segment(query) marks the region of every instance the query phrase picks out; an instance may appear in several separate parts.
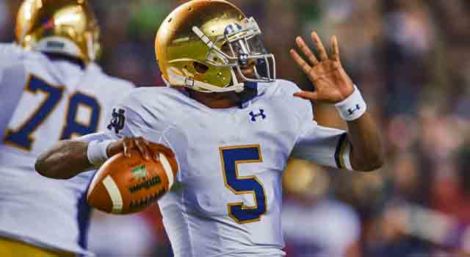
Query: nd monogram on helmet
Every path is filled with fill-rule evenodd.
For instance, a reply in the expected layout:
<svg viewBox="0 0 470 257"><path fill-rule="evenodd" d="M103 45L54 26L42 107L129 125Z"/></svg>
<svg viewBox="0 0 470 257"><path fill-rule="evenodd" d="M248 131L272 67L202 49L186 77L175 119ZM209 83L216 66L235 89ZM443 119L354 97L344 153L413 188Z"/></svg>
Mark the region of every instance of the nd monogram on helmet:
<svg viewBox="0 0 470 257"><path fill-rule="evenodd" d="M276 76L274 56L266 51L261 40L261 31L254 18L248 18L235 5L223 0L194 0L186 3L174 10L164 21L158 31L155 44L156 50L156 55L164 80L172 86L187 87L202 92L224 92L233 91L240 92L244 90L244 81L259 82L273 82ZM251 71L249 76L242 71L247 69Z"/></svg>
<svg viewBox="0 0 470 257"><path fill-rule="evenodd" d="M78 58L86 62L94 61L100 49L99 38L99 30L96 19L86 0L25 0L21 6L17 16L16 31L16 41L23 47L27 49L51 53L58 53Z"/></svg>

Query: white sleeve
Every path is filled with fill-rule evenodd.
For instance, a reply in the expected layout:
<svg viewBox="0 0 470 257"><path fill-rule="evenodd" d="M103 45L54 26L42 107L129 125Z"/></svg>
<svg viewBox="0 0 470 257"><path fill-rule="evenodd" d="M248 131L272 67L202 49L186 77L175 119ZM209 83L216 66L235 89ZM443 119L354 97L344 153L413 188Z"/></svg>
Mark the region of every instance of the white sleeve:
<svg viewBox="0 0 470 257"><path fill-rule="evenodd" d="M152 142L163 144L169 146L166 138L170 134L174 134L175 128L165 120L163 111L157 110L151 110L146 107L144 102L147 99L141 99L138 91L137 93L132 93L119 102L113 110L107 128L109 133L114 134L117 138L130 137L142 137Z"/></svg>
<svg viewBox="0 0 470 257"><path fill-rule="evenodd" d="M17 46L13 44L8 44L0 43L0 89L4 88L3 89L2 95L11 95L11 90L22 91L27 79L26 69L24 66L21 49Z"/></svg>
<svg viewBox="0 0 470 257"><path fill-rule="evenodd" d="M145 114L136 110L131 106L121 103L116 106L113 110L107 127L109 133L114 134L117 138L130 137L144 137L152 131L157 134L162 129L157 126L154 126L152 121L147 118L144 118Z"/></svg>
<svg viewBox="0 0 470 257"><path fill-rule="evenodd" d="M5 130L10 121L11 118L15 111L16 107L20 100L27 80L27 71L23 64L20 60L19 55L14 53L15 49L9 44L0 44L0 110L2 110L0 114L0 132Z"/></svg>
<svg viewBox="0 0 470 257"><path fill-rule="evenodd" d="M313 119L313 111L310 104L305 107L301 116L302 127L301 132L291 153L291 157L312 161L320 165L337 168L352 170L349 157L350 149L350 145L348 140L346 131L338 129L319 126Z"/></svg>
<svg viewBox="0 0 470 257"><path fill-rule="evenodd" d="M4 69L5 67L9 67L19 62L22 58L22 53L23 53L22 49L18 46L14 44L9 43L9 44L4 43L0 43L0 80L5 73Z"/></svg>
<svg viewBox="0 0 470 257"><path fill-rule="evenodd" d="M316 122L312 121L304 132L300 136L291 154L292 157L312 161L324 166L352 170L349 157L350 147L347 137L347 131L325 127L317 125Z"/></svg>
<svg viewBox="0 0 470 257"><path fill-rule="evenodd" d="M113 110L108 127L108 133L117 139L125 137L142 137L151 142L164 145L172 149L176 156L178 165L187 162L186 157L183 153L187 151L189 145L184 134L165 118L166 111L163 109L150 109L145 104L146 99L137 91L134 91L119 102Z"/></svg>

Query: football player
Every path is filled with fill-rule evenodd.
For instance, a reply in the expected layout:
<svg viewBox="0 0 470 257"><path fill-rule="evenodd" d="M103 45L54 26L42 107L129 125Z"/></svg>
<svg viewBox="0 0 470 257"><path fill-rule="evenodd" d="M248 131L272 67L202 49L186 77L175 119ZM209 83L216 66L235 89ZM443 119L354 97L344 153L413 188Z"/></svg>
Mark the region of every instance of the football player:
<svg viewBox="0 0 470 257"><path fill-rule="evenodd" d="M247 17L235 5L223 0L195 0L181 5L164 20L156 36L156 54L161 72L169 87L137 89L115 107L119 116L112 119L109 133L89 135L86 140L61 142L40 156L36 164L37 171L48 177L67 178L98 166L111 156L122 151L128 155L130 149L138 149L144 158L155 157L154 144L164 144L174 150L180 169L177 178L178 186L158 201L175 256L187 257L196 256L283 256L284 243L281 228L280 212L282 199L281 177L289 156L310 160L323 165L345 169L371 171L382 166L382 148L378 131L366 109L366 104L340 63L337 39L332 39L333 51L329 56L316 33L311 34L319 54L315 56L302 39L297 38L297 44L306 57L307 61L294 50L290 51L293 59L303 70L315 86L315 92L302 92L294 83L275 78L275 58L263 47L260 30L255 20ZM348 131L319 126L313 119L312 106L309 100L334 104L349 127Z"/></svg>
<svg viewBox="0 0 470 257"><path fill-rule="evenodd" d="M88 255L85 245L89 211L84 196L91 174L84 174L63 183L42 177L34 171L34 164L38 154L59 141L105 129L107 124L103 119L111 113L115 97L123 96L133 87L131 83L108 76L94 63L99 47L99 29L94 16L87 2L82 0L27 0L22 3L17 16L16 33L17 43L0 44L0 144L0 256L63 256Z"/></svg>

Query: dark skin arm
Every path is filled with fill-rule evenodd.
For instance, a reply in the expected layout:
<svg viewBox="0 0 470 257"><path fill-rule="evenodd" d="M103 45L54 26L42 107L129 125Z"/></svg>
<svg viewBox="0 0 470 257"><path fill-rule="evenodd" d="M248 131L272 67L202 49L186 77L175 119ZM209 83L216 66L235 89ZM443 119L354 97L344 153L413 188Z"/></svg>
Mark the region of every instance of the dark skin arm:
<svg viewBox="0 0 470 257"><path fill-rule="evenodd" d="M65 140L59 142L50 149L39 156L35 164L35 168L38 173L46 177L57 179L69 179L83 172L85 172L96 168L88 161L87 154L88 143L74 140ZM125 156L131 157L131 150L136 150L147 160L152 157L156 160L159 160L156 153L161 152L171 157L173 153L165 147L148 141L141 137L137 137L133 138L124 138L111 143L107 149L107 155L111 157L119 153L123 152Z"/></svg>
<svg viewBox="0 0 470 257"><path fill-rule="evenodd" d="M65 140L57 143L50 149L40 155L37 159L35 164L35 168L38 173L46 177L60 179L67 179L75 176L82 172L92 169L92 165L88 162L87 155L87 149L88 143L84 142L69 140Z"/></svg>
<svg viewBox="0 0 470 257"><path fill-rule="evenodd" d="M342 66L340 59L339 46L335 36L331 38L332 49L332 53L330 57L316 32L312 32L311 38L318 52L318 57L313 53L301 37L296 38L296 43L298 47L303 53L307 60L300 56L296 50L292 49L290 51L291 57L307 76L314 86L316 91L304 91L294 94L298 97L315 102L333 104L341 102L352 94L354 90L354 84ZM348 138L352 148L350 155L351 165L354 170L367 171L371 171L380 168L383 164L384 160L383 147L379 130L368 112L356 120L348 122Z"/></svg>

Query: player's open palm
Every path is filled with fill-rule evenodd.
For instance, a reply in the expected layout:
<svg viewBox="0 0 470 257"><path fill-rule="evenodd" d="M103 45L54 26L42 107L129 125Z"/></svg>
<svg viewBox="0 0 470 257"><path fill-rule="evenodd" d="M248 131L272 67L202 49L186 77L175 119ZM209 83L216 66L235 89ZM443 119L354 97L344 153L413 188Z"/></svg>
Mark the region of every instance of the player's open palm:
<svg viewBox="0 0 470 257"><path fill-rule="evenodd" d="M312 31L311 37L318 53L317 57L301 37L296 37L296 44L305 56L306 60L295 50L291 48L290 53L292 58L308 77L315 87L315 91L310 92L304 91L295 94L295 96L314 101L329 103L336 103L340 102L352 94L354 87L352 81L341 65L338 42L334 35L331 40L332 46L332 54L329 56L317 33Z"/></svg>

